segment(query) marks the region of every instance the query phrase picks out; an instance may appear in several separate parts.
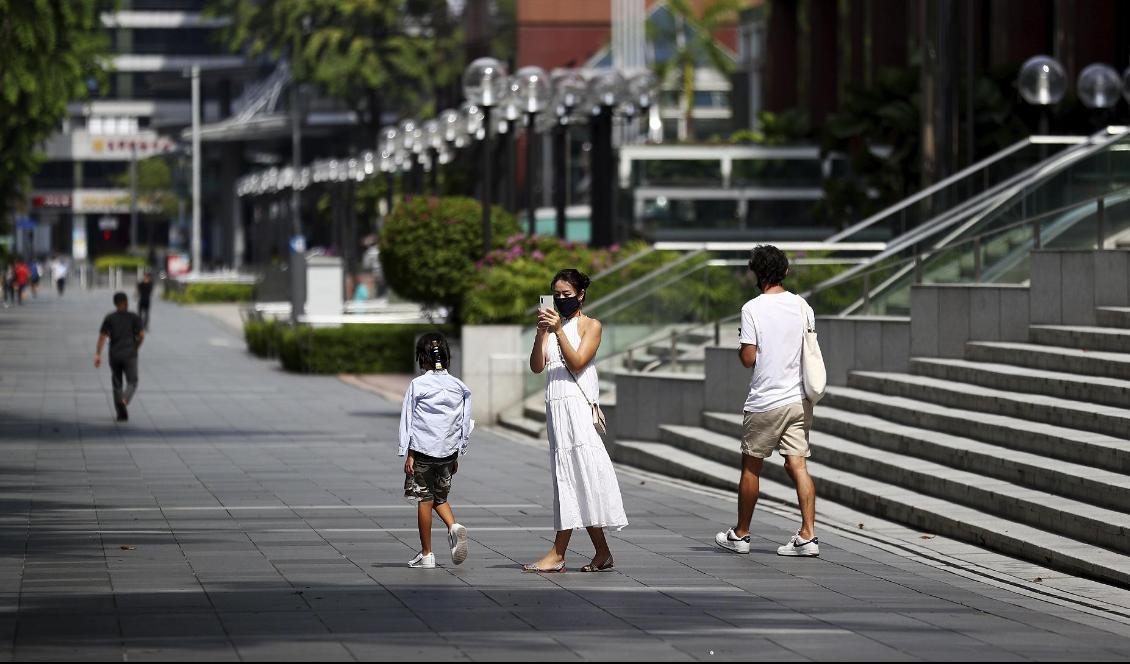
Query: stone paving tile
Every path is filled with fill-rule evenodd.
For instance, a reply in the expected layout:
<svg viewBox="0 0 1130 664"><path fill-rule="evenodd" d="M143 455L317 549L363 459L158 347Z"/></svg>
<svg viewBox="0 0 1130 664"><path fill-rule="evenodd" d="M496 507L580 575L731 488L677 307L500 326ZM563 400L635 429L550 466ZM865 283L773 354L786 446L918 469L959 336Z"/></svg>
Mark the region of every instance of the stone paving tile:
<svg viewBox="0 0 1130 664"><path fill-rule="evenodd" d="M592 553L583 531L572 538L567 575L542 576L519 573L518 566L543 554L553 539L545 443L516 442L481 428L454 484L452 507L471 533L471 558L461 567L451 565L435 532L440 570L409 570L404 565L418 547L414 511L401 497L402 467L394 452L399 406L326 376L295 376L246 354L237 335L189 309L155 303L153 331L142 352L141 388L128 425L111 422L108 372L89 367L94 328L108 307L109 293L73 293L0 313L0 659L41 660L353 660L437 661L539 659L617 659L631 661L734 659L1116 659L1130 651L1130 627L943 572L859 542L826 539L821 560L788 560L773 555L796 524L772 512L758 512L750 557L716 551L712 534L733 520L733 503L656 481L620 476L631 527L610 535L619 572L588 576L575 571Z"/></svg>

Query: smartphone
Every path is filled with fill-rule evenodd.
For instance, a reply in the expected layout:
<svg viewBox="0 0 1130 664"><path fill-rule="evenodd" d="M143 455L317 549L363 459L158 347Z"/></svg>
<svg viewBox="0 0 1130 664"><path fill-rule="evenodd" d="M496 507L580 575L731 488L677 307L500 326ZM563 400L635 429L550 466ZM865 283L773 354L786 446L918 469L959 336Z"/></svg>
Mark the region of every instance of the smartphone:
<svg viewBox="0 0 1130 664"><path fill-rule="evenodd" d="M554 310L554 295L543 295L539 297L539 309L548 310Z"/></svg>

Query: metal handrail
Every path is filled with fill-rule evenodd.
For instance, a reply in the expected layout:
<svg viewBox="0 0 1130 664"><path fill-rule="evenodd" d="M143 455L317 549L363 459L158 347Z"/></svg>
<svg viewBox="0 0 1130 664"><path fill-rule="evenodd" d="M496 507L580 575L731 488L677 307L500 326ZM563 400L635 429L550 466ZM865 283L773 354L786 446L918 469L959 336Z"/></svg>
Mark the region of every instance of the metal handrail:
<svg viewBox="0 0 1130 664"><path fill-rule="evenodd" d="M1126 136L1127 128L1112 126L1087 138L1081 150L1061 153L1050 166L1046 161L1029 168L999 184L984 191L953 208L938 215L889 243L888 247L872 258L872 262L877 262L931 236L944 231L968 216L973 215L994 203L1003 201L1027 187L1033 177L1048 177L1058 170L1109 147L1110 143L1120 140ZM819 286L832 286L849 280L863 271L864 265L831 277ZM1110 140L1102 141L1109 136Z"/></svg>
<svg viewBox="0 0 1130 664"><path fill-rule="evenodd" d="M903 210L965 178L996 163L1028 146L1037 145L1077 145L1087 141L1087 137L1075 136L1034 136L1025 138L998 152L918 192L827 238L826 242L836 242L857 232L867 228Z"/></svg>

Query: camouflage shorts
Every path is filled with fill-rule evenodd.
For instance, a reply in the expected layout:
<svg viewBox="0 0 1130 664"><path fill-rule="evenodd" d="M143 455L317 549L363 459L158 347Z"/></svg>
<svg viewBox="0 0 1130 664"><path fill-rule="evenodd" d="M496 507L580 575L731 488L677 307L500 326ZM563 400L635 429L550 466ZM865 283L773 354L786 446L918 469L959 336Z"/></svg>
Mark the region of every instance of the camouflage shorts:
<svg viewBox="0 0 1130 664"><path fill-rule="evenodd" d="M437 506L447 502L451 486L453 471L458 458L456 454L446 458L437 458L415 453L414 458L414 474L405 476L404 497L413 499L417 502L434 502Z"/></svg>

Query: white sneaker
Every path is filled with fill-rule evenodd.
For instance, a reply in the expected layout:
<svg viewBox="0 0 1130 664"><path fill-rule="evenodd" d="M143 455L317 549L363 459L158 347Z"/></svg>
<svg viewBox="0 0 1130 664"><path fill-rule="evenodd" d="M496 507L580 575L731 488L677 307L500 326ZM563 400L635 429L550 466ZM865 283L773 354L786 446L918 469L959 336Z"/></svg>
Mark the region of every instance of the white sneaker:
<svg viewBox="0 0 1130 664"><path fill-rule="evenodd" d="M432 569L436 567L435 557L433 553L425 555L420 553L407 564L411 568L415 568Z"/></svg>
<svg viewBox="0 0 1130 664"><path fill-rule="evenodd" d="M460 524L456 523L452 525L448 534L451 551L452 562L456 565L462 564L466 559L468 554L467 537L467 529Z"/></svg>
<svg viewBox="0 0 1130 664"><path fill-rule="evenodd" d="M786 544L778 548L777 552L779 556L813 557L819 556L819 546L818 537L814 537L809 540L805 540L800 537L798 532Z"/></svg>
<svg viewBox="0 0 1130 664"><path fill-rule="evenodd" d="M724 532L720 532L716 534L715 542L720 547L735 553L744 554L748 554L750 550L750 537L747 533L746 537L739 538L735 535L732 528Z"/></svg>

